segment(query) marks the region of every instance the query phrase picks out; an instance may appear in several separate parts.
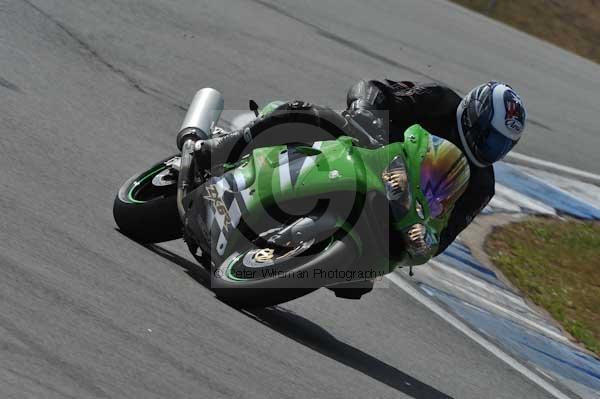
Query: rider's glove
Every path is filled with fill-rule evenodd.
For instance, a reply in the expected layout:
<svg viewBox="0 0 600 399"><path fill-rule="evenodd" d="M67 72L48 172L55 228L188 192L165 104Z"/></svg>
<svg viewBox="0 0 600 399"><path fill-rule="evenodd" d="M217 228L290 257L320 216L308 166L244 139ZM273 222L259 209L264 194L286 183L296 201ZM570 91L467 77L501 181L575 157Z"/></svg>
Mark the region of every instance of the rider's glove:
<svg viewBox="0 0 600 399"><path fill-rule="evenodd" d="M407 253L414 259L418 260L418 264L427 262L435 253L437 249L438 241L434 235L422 224L415 224L408 229L405 236Z"/></svg>

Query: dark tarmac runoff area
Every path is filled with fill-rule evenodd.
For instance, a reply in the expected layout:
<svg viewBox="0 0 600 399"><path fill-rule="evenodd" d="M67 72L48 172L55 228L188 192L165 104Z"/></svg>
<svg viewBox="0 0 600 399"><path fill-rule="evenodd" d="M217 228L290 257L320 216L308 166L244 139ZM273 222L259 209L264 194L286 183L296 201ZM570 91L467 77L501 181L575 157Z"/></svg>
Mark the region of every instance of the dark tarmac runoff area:
<svg viewBox="0 0 600 399"><path fill-rule="evenodd" d="M357 79L368 77L443 82L463 93L477 84L492 79L507 80L524 95L532 119L518 152L596 173L600 172L600 138L596 124L600 109L599 66L447 2L435 0L318 1L218 0L111 0L0 0L0 224L0 398L547 398L552 396L464 335L390 281L357 302L339 299L326 289L281 306L257 311L238 311L217 300L181 241L144 247L119 234L112 216L112 202L117 189L129 176L176 152L175 136L189 102L198 88L212 86L223 92L228 110L246 110L250 97L262 105L270 100L297 98L336 108L344 107L346 89Z"/></svg>

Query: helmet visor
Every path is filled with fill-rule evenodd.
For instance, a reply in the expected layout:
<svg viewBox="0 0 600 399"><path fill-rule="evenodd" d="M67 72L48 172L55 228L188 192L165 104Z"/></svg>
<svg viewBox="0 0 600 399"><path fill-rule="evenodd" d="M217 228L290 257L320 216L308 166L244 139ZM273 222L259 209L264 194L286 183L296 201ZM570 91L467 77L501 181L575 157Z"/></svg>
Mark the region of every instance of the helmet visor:
<svg viewBox="0 0 600 399"><path fill-rule="evenodd" d="M478 157L484 162L490 164L500 160L513 148L517 141L514 140L506 136L494 128L491 128L489 134L482 143L477 146Z"/></svg>

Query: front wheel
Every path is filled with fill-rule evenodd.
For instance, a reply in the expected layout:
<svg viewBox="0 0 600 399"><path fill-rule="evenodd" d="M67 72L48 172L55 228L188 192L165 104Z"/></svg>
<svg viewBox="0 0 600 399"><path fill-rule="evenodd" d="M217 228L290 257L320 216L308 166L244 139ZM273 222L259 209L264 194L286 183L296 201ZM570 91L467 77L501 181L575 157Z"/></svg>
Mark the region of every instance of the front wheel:
<svg viewBox="0 0 600 399"><path fill-rule="evenodd" d="M142 243L156 243L182 238L182 225L178 211L176 199L177 195L177 173L172 167L172 163L178 160L179 156L174 155L158 163L146 171L135 175L122 185L114 201L113 210L113 216L121 232L135 240Z"/></svg>
<svg viewBox="0 0 600 399"><path fill-rule="evenodd" d="M219 299L238 307L247 308L272 306L301 297L331 282L325 276L330 271L351 269L358 258L359 251L356 245L348 235L340 240L331 240L324 242L311 241L300 243L295 247L286 249L280 252L273 248L256 248L234 253L213 270L211 281L213 290Z"/></svg>

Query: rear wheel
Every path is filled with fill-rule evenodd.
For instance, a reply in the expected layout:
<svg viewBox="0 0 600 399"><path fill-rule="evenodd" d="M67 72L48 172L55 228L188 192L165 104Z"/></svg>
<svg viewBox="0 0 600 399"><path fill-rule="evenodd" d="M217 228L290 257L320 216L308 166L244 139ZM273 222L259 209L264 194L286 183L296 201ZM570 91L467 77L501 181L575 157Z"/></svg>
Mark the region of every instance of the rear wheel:
<svg viewBox="0 0 600 399"><path fill-rule="evenodd" d="M182 238L182 225L178 211L176 199L177 193L177 173L172 167L172 163L178 160L179 156L174 155L158 163L151 168L144 172L133 176L120 188L113 205L113 216L121 232L139 242L146 243L156 243Z"/></svg>

